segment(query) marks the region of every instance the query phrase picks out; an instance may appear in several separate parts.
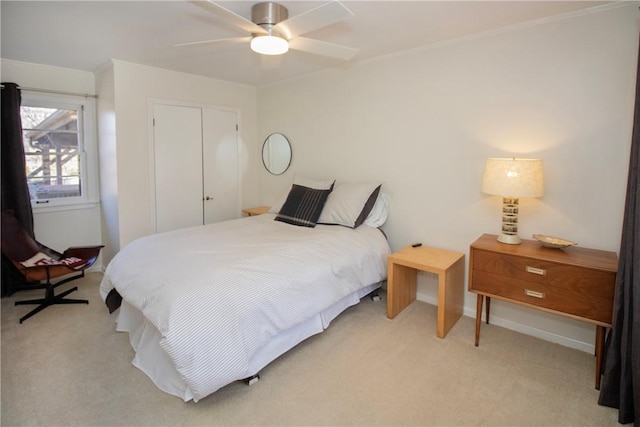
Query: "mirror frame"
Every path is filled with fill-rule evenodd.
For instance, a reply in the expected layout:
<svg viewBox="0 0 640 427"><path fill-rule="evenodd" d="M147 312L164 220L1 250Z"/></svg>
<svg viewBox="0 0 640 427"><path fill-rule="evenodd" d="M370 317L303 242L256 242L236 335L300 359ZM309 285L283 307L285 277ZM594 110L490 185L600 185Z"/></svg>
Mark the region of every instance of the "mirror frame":
<svg viewBox="0 0 640 427"><path fill-rule="evenodd" d="M263 164L266 170L270 173L274 175L281 175L286 172L289 168L291 164L292 160L292 149L291 144L288 138L283 134L278 132L274 132L267 136L263 142L261 155ZM267 163L265 156L265 150L270 142L270 138L277 136L283 138L276 140L286 142L288 149L288 161L285 167L281 170L273 170Z"/></svg>

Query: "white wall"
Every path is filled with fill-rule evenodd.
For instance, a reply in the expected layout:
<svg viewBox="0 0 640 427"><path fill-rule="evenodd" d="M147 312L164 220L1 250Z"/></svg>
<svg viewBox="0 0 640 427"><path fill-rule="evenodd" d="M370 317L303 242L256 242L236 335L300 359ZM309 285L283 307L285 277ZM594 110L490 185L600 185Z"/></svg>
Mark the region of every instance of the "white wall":
<svg viewBox="0 0 640 427"><path fill-rule="evenodd" d="M101 233L100 208L36 215L36 232L42 241L57 248L100 240L107 244L105 265L120 246L152 231L148 163L149 132L147 110L148 98L170 99L187 103L236 107L241 110L241 137L243 149L243 206L267 205L288 188L294 173L347 180L380 180L392 198L392 214L384 228L394 250L414 241L467 253L469 244L482 233L500 231L500 199L480 193L482 171L486 157L519 155L543 158L545 163L546 195L538 200L522 200L520 235L527 238L533 233L556 235L577 241L582 246L618 251L633 114L633 99L639 30L636 5L622 7L465 39L364 62L257 90L251 87L117 61L106 65L94 75L90 72L1 60L2 79L28 87L84 93L98 93L103 229ZM588 351L592 350L593 326L497 302L492 307L492 322ZM260 162L261 141L272 132L283 132L293 143L292 168L280 177L268 174ZM419 278L419 299L436 302L434 277L422 273ZM465 314L475 316L475 295L466 293Z"/></svg>
<svg viewBox="0 0 640 427"><path fill-rule="evenodd" d="M258 183L262 204L270 204L287 189L294 174L354 181L380 181L392 199L391 214L384 228L394 251L413 242L467 253L469 246L481 233L499 233L501 198L481 194L480 185L485 160L489 157L536 157L544 160L546 187L543 199L521 199L519 235L528 239L534 232L577 240L579 245L618 252L630 147L639 25L636 5L628 5L494 32L361 63L258 89L258 139L277 131L288 135L294 151L291 169L277 178L261 170ZM495 301L492 305L492 322L587 351L593 351L595 326ZM425 273L419 276L419 299L436 303L435 278ZM475 316L475 294L465 294L465 314Z"/></svg>
<svg viewBox="0 0 640 427"><path fill-rule="evenodd" d="M5 59L1 59L1 76L3 81L16 83L23 87L91 95L95 94L95 86L93 73L79 70L36 64Z"/></svg>
<svg viewBox="0 0 640 427"><path fill-rule="evenodd" d="M117 228L120 248L134 239L154 233L153 208L151 204L150 136L150 123L148 113L149 101L154 98L198 105L231 107L240 111L240 171L242 183L243 206L251 206L257 202L255 175L257 152L258 148L255 135L257 123L256 114L256 91L254 87L113 60L113 94L115 114L115 140L101 142L110 145L111 155L115 155L116 172L108 177L103 174L104 186L115 190L118 196L111 202L118 207L105 206L105 211L117 211L117 225L114 218L106 218L109 223L105 225L109 230ZM110 78L108 67L104 79ZM112 201L102 200L105 205Z"/></svg>
<svg viewBox="0 0 640 427"><path fill-rule="evenodd" d="M39 210L34 211L34 233L40 242L57 250L61 251L71 246L100 244L102 242L100 222L100 208L98 203L84 205L82 209L70 208ZM89 72L2 59L1 64L1 80L5 82L14 82L22 87L92 95L95 94L93 74ZM100 259L91 269L98 269L102 268Z"/></svg>
<svg viewBox="0 0 640 427"><path fill-rule="evenodd" d="M105 246L103 250L103 259L105 259L105 267L117 252L120 246L118 209L117 162L116 127L115 98L114 73L112 62L107 62L95 73L96 79L96 92L100 94L97 101L100 178L101 217L102 233L102 241Z"/></svg>

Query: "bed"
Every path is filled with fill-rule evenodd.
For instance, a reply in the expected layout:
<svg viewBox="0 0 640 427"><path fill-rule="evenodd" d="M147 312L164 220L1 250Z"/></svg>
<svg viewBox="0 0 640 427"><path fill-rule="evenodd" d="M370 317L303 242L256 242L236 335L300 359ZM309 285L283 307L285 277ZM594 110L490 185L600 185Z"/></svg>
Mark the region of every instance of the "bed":
<svg viewBox="0 0 640 427"><path fill-rule="evenodd" d="M147 236L130 243L117 254L108 266L100 286L100 294L105 301L115 293L123 298L116 316L117 330L128 332L135 355L133 364L147 374L159 389L188 401L197 401L232 382L253 377L269 363L305 339L326 329L336 316L379 287L386 276L386 263L390 250L386 238L379 228L364 223L356 224L317 223L323 217L316 215L312 225L298 226L287 221L286 202L278 212ZM383 199L376 194L376 205ZM320 204L331 205L327 199Z"/></svg>

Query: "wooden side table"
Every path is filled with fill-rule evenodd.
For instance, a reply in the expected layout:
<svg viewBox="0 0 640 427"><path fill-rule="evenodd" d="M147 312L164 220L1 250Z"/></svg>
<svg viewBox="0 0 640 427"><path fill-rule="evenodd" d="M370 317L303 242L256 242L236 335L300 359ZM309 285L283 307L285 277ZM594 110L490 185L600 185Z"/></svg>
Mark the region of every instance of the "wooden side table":
<svg viewBox="0 0 640 427"><path fill-rule="evenodd" d="M268 212L270 208L269 206L257 206L259 207L255 207L242 209L242 212L248 216L262 215Z"/></svg>
<svg viewBox="0 0 640 427"><path fill-rule="evenodd" d="M387 318L394 319L399 313L416 299L417 287L417 270L437 274L438 280L437 337L443 338L462 315L464 302L464 285L465 265L463 253L421 246L416 248L409 246L390 255L388 259L387 308Z"/></svg>
<svg viewBox="0 0 640 427"><path fill-rule="evenodd" d="M596 357L596 389L600 388L600 377L605 329L611 326L615 283L618 260L616 253L599 250L577 247L568 248L563 250L542 247L538 241L523 239L521 245L511 245L498 242L496 235L484 234L470 246L469 291L477 293L475 345L479 344L483 299L486 299L486 323L489 324L490 304L492 298L556 314L596 325L595 353Z"/></svg>

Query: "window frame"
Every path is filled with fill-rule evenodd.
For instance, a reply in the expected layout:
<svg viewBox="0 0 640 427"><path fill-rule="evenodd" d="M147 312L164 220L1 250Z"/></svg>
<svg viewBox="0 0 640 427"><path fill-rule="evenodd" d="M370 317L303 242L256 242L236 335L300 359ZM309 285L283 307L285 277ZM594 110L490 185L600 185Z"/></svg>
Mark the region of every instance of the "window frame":
<svg viewBox="0 0 640 427"><path fill-rule="evenodd" d="M76 109L78 113L78 151L80 166L81 195L74 197L65 197L40 200L31 200L31 205L34 212L41 212L89 208L94 207L99 201L97 148L95 102L95 98L70 95L49 94L23 91L21 95L21 106L66 109Z"/></svg>

